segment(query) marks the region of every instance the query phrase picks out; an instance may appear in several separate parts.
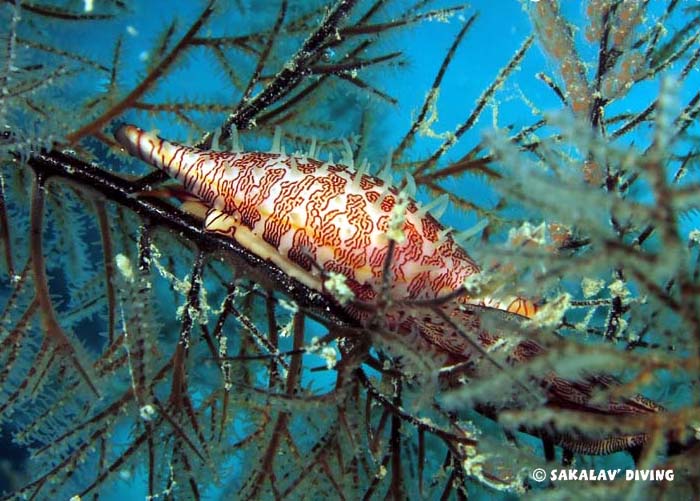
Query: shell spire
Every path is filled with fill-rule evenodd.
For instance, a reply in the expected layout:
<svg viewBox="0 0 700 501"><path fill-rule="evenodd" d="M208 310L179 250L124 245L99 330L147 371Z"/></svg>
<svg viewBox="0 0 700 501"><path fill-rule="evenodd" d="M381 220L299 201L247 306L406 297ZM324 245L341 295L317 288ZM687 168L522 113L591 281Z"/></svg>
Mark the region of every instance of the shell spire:
<svg viewBox="0 0 700 501"><path fill-rule="evenodd" d="M182 182L189 191L196 191L197 186L192 186L193 180L190 173L196 168L198 162L201 162L201 150L179 144L172 143L159 137L153 133L145 131L133 125L121 125L115 133L116 140L132 155L167 173L172 177Z"/></svg>

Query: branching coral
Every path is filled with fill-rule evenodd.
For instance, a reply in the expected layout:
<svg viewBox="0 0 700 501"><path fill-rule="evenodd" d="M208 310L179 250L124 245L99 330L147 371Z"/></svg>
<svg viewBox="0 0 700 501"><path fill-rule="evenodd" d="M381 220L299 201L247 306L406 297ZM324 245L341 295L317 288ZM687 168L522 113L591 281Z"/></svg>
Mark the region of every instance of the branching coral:
<svg viewBox="0 0 700 501"><path fill-rule="evenodd" d="M696 120L700 95L689 91L700 54L697 10L678 2L588 1L583 30L574 29L558 1L523 2L534 27L451 131L437 131L446 82L458 72L480 18L463 6L386 1L280 2L254 13L246 2L198 2L189 13L164 10L162 31L145 51L134 43L133 6L125 2L4 2L1 8L3 58L0 73L0 119L6 128L0 140L0 231L3 271L0 331L0 426L31 453L25 473L4 486L6 498L85 497L130 485L139 495L151 497L312 497L330 492L340 498L465 496L494 491L552 490L552 495L573 496L574 483L534 483L527 472L557 460L602 466L590 453L630 449L640 468L674 468L675 482L651 484L652 494L688 495L697 483L697 380L700 357L699 251L697 232L684 230L698 208ZM446 366L446 353L422 339L420 332L401 333L386 326L386 303L360 304L341 274L330 275L323 290L310 289L229 238L204 230L201 219L180 209L181 190L120 152L110 133L124 120L163 130L187 143L217 150L264 144L283 126L273 144L322 158L321 147L365 169L357 156L381 147L371 140L386 107L401 101L380 69L403 71L402 35L434 19L452 20L442 28L456 32L422 104L392 149L390 171L403 175L402 190L449 201L483 221L461 236L483 270L450 296L401 306L436 314L461 295L517 294L537 302L538 314L526 322L485 314L482 324L501 339L481 351L478 372L470 362ZM534 115L528 123L511 120L498 102L518 80L533 77L516 71L537 58L537 46L551 61L536 71L556 105L521 94ZM576 381L588 409L546 405L560 380ZM493 187L494 203L478 202L451 183L477 178ZM590 486L595 494L638 494L643 484L621 481ZM108 51L89 51L71 42L74 34L108 37ZM513 347L530 338L547 350L512 364ZM610 401L661 411L610 417ZM476 131L479 118L490 107L496 131ZM370 321L361 326L345 307L366 306ZM405 236L398 213L389 239L398 244ZM200 83L183 89L172 85L178 79ZM358 96L372 104L357 112ZM632 97L646 87L643 104ZM465 340L475 333L457 325ZM211 75L213 91L199 78Z"/></svg>

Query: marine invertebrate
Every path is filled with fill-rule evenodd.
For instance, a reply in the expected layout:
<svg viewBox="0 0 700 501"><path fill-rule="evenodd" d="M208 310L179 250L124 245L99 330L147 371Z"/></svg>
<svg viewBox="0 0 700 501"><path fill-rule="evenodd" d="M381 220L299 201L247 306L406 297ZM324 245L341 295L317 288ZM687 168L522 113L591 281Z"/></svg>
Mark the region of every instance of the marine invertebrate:
<svg viewBox="0 0 700 501"><path fill-rule="evenodd" d="M132 126L124 125L116 133L117 139L131 154L166 172L181 183L189 196L185 204L187 210L203 217L206 230L230 236L253 253L274 263L292 277L319 292L323 291L326 273L342 274L358 301L373 302L383 293L383 301L402 301L438 299L461 289L465 281L480 269L443 226L423 208L384 180L341 164L322 162L312 157L260 152L211 152L172 143ZM432 341L463 360L469 357L469 345L437 318L405 319L407 313L393 304L385 313L390 327L396 330L401 323L420 324L423 335L435 332ZM536 307L523 299L515 298L504 303L502 310L527 316L535 313ZM499 308L501 302L486 296L470 302L475 305ZM362 311L350 306L359 321L367 318ZM467 304L471 301L466 293L455 298ZM394 223L397 236L392 237L389 229Z"/></svg>
<svg viewBox="0 0 700 501"><path fill-rule="evenodd" d="M368 305L381 300L380 327L413 338L415 343L421 337L458 363L470 362L469 375L482 378L487 371L482 365L496 364L489 351L504 350L511 361L518 362L543 354L543 348L533 339L518 340L515 332L501 331L500 336L483 328L481 315L493 309L515 317L536 317L538 307L523 297L501 300L483 296L471 299L463 284L480 271L476 264L432 215L386 181L341 164L327 163L311 157L281 153L206 151L171 142L131 125L122 125L116 132L117 140L133 155L168 173L183 185L186 209L202 218L205 230L226 235L261 258L271 261L293 278L322 293L330 273L341 277L357 300L349 302L345 309L366 327L377 320L377 311L358 309L358 300ZM552 373L544 377L548 406L568 406L584 411L617 415L655 413L663 408L641 396L599 404L591 402L592 388L613 386L615 380L598 375L586 381L569 381ZM554 439L576 453L605 454L621 450L640 450L647 437L642 432L591 440L574 438L555 432ZM418 308L419 304L433 300L434 308Z"/></svg>

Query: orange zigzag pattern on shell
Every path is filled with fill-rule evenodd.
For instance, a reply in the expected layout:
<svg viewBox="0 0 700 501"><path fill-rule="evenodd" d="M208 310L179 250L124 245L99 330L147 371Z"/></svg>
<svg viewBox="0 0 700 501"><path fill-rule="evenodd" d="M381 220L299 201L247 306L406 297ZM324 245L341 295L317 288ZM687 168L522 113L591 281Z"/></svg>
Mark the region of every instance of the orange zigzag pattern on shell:
<svg viewBox="0 0 700 501"><path fill-rule="evenodd" d="M382 272L389 244L387 233L391 212L398 200L398 190L377 177L360 173L344 165L326 163L310 158L274 153L204 151L167 141L134 126L124 125L116 133L117 140L133 155L164 171L182 183L186 191L198 198L207 208L205 228L230 236L253 252L274 262L290 275L317 290L322 290L319 273L310 260L326 272L341 273L358 300L371 302L378 296L382 281ZM421 212L413 200L408 203L403 231L406 240L396 245L391 264L390 297L397 299L433 299L454 291L471 275L479 272L478 266L431 215ZM417 325L421 335L451 355L464 359L473 352L464 339L433 314L427 313L418 320L401 311L388 314L388 326L408 333ZM531 302L518 297L502 306L495 300L480 301L479 305L499 309L522 316L531 316L537 310ZM479 338L485 346L495 342L493 337L480 333ZM361 321L364 314L351 306L349 310ZM469 298L460 298L460 302L468 304Z"/></svg>

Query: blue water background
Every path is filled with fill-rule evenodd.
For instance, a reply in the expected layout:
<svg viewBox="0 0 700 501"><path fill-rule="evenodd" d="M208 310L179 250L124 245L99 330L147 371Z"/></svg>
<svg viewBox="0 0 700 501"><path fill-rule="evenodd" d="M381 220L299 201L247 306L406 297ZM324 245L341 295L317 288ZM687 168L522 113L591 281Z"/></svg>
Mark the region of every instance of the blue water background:
<svg viewBox="0 0 700 501"><path fill-rule="evenodd" d="M349 89L350 98L355 104L357 113L347 112L347 116L356 118L364 106L380 107L382 119L373 124L373 149L378 158L368 159L376 168L408 130L430 87L444 56L465 19L478 12L478 19L458 50L444 80L437 105L439 120L431 126L436 133L452 131L466 119L480 95L532 31L527 13L528 3L511 0L475 0L464 12L454 15L446 22L431 20L389 35L383 43L387 52L402 50L408 67L374 69L373 73L379 75L380 87L399 100L399 105L392 106ZM186 0L142 2L132 16L105 25L105 29L85 39L78 28L68 27L62 38L65 47L106 62L111 60L115 33L121 33L124 39L120 83L127 90L142 77L156 34L161 33L170 17L160 13L175 11L180 21L176 39L187 29L189 21L201 11L201 3ZM559 99L534 74L543 70L552 76L556 68L536 44L528 53L517 71L496 94L498 115L490 105L483 112L475 127L445 155L442 165L459 158L478 142L484 132L494 127L514 126L516 130L539 119L522 99L523 94L541 110L560 109ZM190 95L194 101L200 95L211 103L218 95L223 102L231 101L230 91L219 71L212 73L207 65L212 59L202 59L195 53L188 57L187 66L168 76L167 83L150 96L153 102L168 96ZM232 6L225 24L219 20L210 26L213 33L233 25L242 33L251 32L270 25L277 12L277 2L249 1L243 3L246 11L240 17ZM482 205L494 204L497 196L483 178L470 176L455 180L446 180L443 185L463 197ZM101 499L120 500L146 496L142 472L136 472L134 477L116 481L114 491L101 495ZM629 110L638 110L647 105L659 90L659 81L654 81L640 86L623 104ZM189 133L176 124L152 121L147 117L134 113L129 118L144 128L158 127L164 137L187 138ZM475 215L449 208L442 221L460 231L478 222ZM596 468L611 465L631 466L629 458L623 453L606 458L587 458L584 463ZM304 380L320 390L330 387L335 379L332 372L304 373ZM442 140L420 137L410 152L416 157L423 157L438 147ZM569 18L581 26L585 19L583 8L577 0L563 0L562 5ZM679 93L680 102L686 102L700 85L700 76L695 72ZM105 85L105 81L86 79L84 89L74 88L76 100L83 93ZM681 220L682 234L697 226L697 220L691 217ZM640 144L648 144L650 132L642 127L639 137L631 139ZM324 334L318 326L309 325L309 337ZM224 117L212 115L209 119L213 129ZM660 12L662 2L651 2L651 12ZM223 492L212 488L205 495L216 497ZM316 357L307 367L322 365L324 361ZM439 2L434 6L453 6L457 2ZM345 131L350 134L355 124L350 120ZM231 468L245 468L232 458ZM266 148L269 144L260 143L244 146ZM583 57L591 57L594 52L583 50ZM427 202L427 194L420 192L417 196ZM293 53L296 46L282 48ZM478 488L474 494L488 495ZM120 431L127 435L130 430L125 427ZM162 301L173 301L171 294ZM343 132L343 125L334 130Z"/></svg>

